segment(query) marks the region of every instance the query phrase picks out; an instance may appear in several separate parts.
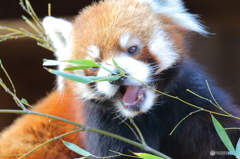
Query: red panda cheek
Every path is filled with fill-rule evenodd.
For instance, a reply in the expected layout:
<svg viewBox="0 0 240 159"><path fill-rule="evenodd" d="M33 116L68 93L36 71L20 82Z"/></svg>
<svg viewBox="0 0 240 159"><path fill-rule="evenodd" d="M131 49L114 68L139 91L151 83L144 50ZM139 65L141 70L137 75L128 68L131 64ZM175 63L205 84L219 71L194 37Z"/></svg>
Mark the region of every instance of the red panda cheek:
<svg viewBox="0 0 240 159"><path fill-rule="evenodd" d="M172 41L175 51L181 54L186 51L185 50L184 43L187 33L188 35L191 31L179 25L174 24L169 17L163 16L164 15L159 15L159 18L161 18L164 25L162 25L162 26L164 30L167 34L166 34L168 38ZM183 56L185 56L184 54Z"/></svg>

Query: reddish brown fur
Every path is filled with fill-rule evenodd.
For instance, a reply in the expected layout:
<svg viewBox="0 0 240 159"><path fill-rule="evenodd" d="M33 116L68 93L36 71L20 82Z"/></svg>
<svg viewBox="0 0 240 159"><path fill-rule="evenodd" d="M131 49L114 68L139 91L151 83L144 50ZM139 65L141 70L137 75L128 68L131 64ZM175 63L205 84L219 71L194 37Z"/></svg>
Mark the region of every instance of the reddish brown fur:
<svg viewBox="0 0 240 159"><path fill-rule="evenodd" d="M74 23L73 36L73 41L75 42L72 48L72 59L79 59L84 58L88 55L86 50L89 45L97 45L100 49L102 59L106 60L113 57L115 55L120 52L119 47L119 37L124 33L130 33L134 37L141 37L141 43L147 44L149 42L151 34L156 25L160 25L158 20L156 20L156 16L148 6L142 5L135 1L131 1L123 0L119 1L115 0L110 0L108 1L100 2L100 5L94 5L90 7L83 10L80 15L76 19ZM135 7L132 11L129 6ZM149 15L146 20L144 15ZM138 26L141 25L141 27Z"/></svg>
<svg viewBox="0 0 240 159"><path fill-rule="evenodd" d="M146 46L145 46L141 49L141 53L137 54L134 56L133 57L147 64L151 64L160 65L158 60L156 56L155 56L151 53L149 52L149 48Z"/></svg>
<svg viewBox="0 0 240 159"><path fill-rule="evenodd" d="M161 14L159 14L159 20L160 18L163 24L162 27L165 32L166 32L166 35L172 42L174 50L175 51L182 56L183 52L186 53L186 51L184 47L184 38L186 37L187 31L183 31L185 30L180 26L173 23L170 18L165 16Z"/></svg>
<svg viewBox="0 0 240 159"><path fill-rule="evenodd" d="M141 44L145 46L149 43L152 38L152 36L157 29L162 29L166 33L165 36L172 42L174 51L182 56L183 52L185 52L184 44L184 38L186 34L181 27L173 23L170 18L164 15L153 12L150 6L142 4L136 1L122 0L121 1L115 0L110 0L106 1L102 1L98 4L94 4L90 7L85 8L75 20L73 27L72 38L73 44L71 48L72 55L71 58L74 59L80 59L84 58L89 57L87 49L89 45L96 45L100 50L100 59L106 61L114 57L118 54L124 52L128 51L122 49L119 43L119 38L124 34L129 33L131 38L137 38ZM141 49L141 57L136 56L135 59L145 61L146 57L152 57L152 61L160 65L161 65L157 57L156 58L153 54L149 54L149 50L146 50L146 46ZM177 59L180 60L181 58Z"/></svg>
<svg viewBox="0 0 240 159"><path fill-rule="evenodd" d="M34 115L25 115L20 118L10 127L5 130L0 137L0 155L26 154L26 153L40 144L43 143L49 139L56 137L67 132L72 131L71 128L74 128L74 126L60 121L55 120L45 117ZM81 103L77 102L71 91L66 91L61 95L58 91L54 91L45 99L39 102L32 110L33 111L39 112L56 116L70 120L77 123L83 123L82 108ZM25 159L69 159L77 156L76 154L64 146L60 139L49 143L30 154ZM75 133L62 138L62 139L79 145L83 147L81 142L80 133ZM17 157L0 157L2 159L10 159L19 158ZM82 132L81 136L83 136Z"/></svg>
<svg viewBox="0 0 240 159"><path fill-rule="evenodd" d="M181 31L181 27L174 25L168 17L154 13L149 6L142 5L136 1L122 0L109 0L107 1L102 1L90 7L85 8L76 19L74 23L72 35L73 44L71 47L71 59L83 59L89 56L86 49L91 45L96 45L100 50L100 58L105 61L109 59L123 51L119 43L119 37L125 33L130 33L131 37L139 39L141 44L147 45L151 39L151 36L157 25L164 29L168 38L172 41L174 50L181 55L184 49L183 47L184 37L185 33ZM74 126L59 121L53 120L49 123L49 118L33 115L25 115L20 118L10 127L5 130L0 137L0 155L24 154L49 139L70 131L72 129L62 128L65 127L71 128ZM80 113L82 112L82 107L81 103L77 102L76 98L71 91L66 91L61 95L58 91L54 91L45 99L37 104L32 110L35 111L60 117L79 123L84 124L84 115ZM40 148L27 156L27 159L69 159L75 157L76 154L65 147L59 139ZM142 53L135 56L135 58L147 63L159 62L155 56L149 53L149 48L145 46L141 49ZM81 142L84 135L79 133L75 133L67 136L62 139L80 145L81 147L85 146ZM96 73L89 70L85 74L96 75ZM76 88L73 82L68 82L74 90ZM2 157L1 158L11 159L19 157ZM151 62L145 60L151 56L152 58ZM133 6L132 10L129 6ZM158 21L160 17L162 20ZM83 91L88 91L84 89Z"/></svg>

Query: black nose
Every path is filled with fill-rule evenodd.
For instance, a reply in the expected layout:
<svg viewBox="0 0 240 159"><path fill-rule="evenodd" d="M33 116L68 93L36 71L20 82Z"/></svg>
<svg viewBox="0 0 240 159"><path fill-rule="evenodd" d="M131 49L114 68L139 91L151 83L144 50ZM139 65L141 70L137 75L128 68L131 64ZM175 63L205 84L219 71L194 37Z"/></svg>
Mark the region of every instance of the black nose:
<svg viewBox="0 0 240 159"><path fill-rule="evenodd" d="M113 81L109 81L110 84L123 85L125 80L128 78L125 76L123 76L121 77L117 80ZM111 74L113 73L109 74L109 76L113 76L119 73Z"/></svg>

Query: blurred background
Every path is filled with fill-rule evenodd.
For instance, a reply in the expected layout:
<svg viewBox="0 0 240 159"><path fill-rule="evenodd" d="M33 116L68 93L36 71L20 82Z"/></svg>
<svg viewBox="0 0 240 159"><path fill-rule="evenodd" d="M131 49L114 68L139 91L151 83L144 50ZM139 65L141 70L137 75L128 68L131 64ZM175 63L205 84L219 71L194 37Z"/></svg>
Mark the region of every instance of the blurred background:
<svg viewBox="0 0 240 159"><path fill-rule="evenodd" d="M189 44L191 56L205 67L205 69L212 77L216 79L216 83L227 90L235 100L237 104L240 104L240 100L239 96L240 90L240 20L240 0L200 0L184 0L186 6L191 13L198 14L201 18L202 23L207 27L207 29L211 34L207 37L203 37L199 35L193 35ZM27 38L17 39L0 42L0 57L16 88L18 97L27 99L30 104L33 104L48 94L54 87L54 76L43 69L42 64L42 58L53 59L53 54L49 51L36 45L34 40ZM83 7L92 3L92 0L40 0L42 1L29 0L36 13L41 19L48 14L48 3L52 3L51 12L52 16L73 19ZM28 27L21 18L22 15L27 15L22 9L17 0L0 0L0 25L16 28L24 28L29 29ZM19 109L10 95L0 88L0 109ZM13 114L0 114L0 131L14 120L19 115ZM0 68L0 77L10 88L10 85L2 70ZM5 33L1 30L0 31L0 35Z"/></svg>

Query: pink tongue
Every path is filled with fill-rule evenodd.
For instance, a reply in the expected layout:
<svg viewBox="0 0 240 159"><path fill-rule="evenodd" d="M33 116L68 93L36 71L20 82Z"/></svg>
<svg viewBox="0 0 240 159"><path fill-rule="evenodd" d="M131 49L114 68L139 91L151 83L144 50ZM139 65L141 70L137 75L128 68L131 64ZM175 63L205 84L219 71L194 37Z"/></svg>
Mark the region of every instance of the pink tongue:
<svg viewBox="0 0 240 159"><path fill-rule="evenodd" d="M123 100L122 98L123 103L133 103L136 99L137 101L138 95L138 91L139 93L140 87L138 86L126 86L126 91L123 97Z"/></svg>

